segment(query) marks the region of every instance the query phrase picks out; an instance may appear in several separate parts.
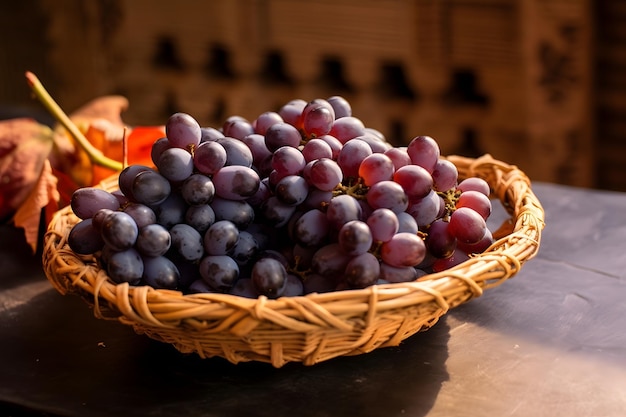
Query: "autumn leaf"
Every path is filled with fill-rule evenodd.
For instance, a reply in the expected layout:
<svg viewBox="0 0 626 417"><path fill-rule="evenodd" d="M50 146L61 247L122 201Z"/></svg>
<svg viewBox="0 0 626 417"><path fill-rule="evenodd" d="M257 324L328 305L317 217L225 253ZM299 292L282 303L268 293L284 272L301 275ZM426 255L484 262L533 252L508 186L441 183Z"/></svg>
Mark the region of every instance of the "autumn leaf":
<svg viewBox="0 0 626 417"><path fill-rule="evenodd" d="M25 237L34 254L37 250L41 212L45 207L45 225L49 223L54 213L58 208L59 193L57 190L57 179L53 173L49 162L46 158L43 165L43 168L34 187L24 202L20 205L15 214L13 220L16 227L20 227L24 229Z"/></svg>
<svg viewBox="0 0 626 417"><path fill-rule="evenodd" d="M0 122L0 220L7 221L27 199L38 182L53 145L52 132L48 127L42 125L31 119L19 118Z"/></svg>

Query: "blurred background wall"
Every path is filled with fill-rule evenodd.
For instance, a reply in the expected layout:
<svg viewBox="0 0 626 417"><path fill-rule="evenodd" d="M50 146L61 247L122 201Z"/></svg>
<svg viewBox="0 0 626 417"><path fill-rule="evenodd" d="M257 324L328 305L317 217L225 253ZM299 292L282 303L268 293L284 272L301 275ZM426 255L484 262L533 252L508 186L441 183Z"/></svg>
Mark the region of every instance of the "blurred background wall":
<svg viewBox="0 0 626 417"><path fill-rule="evenodd" d="M0 111L3 117L36 113L43 122L50 119L30 96L24 80L24 70L33 70L68 113L100 95L121 94L128 98L131 106L122 116L129 125L160 125L176 110L191 113L202 125L219 127L227 116L238 114L252 120L263 111L274 110L293 98L312 99L341 94L351 102L354 114L398 146L421 134L433 136L441 145L443 153L475 156L485 153L520 167L534 180L626 191L626 0L214 0L208 1L132 0L21 0L0 5Z"/></svg>

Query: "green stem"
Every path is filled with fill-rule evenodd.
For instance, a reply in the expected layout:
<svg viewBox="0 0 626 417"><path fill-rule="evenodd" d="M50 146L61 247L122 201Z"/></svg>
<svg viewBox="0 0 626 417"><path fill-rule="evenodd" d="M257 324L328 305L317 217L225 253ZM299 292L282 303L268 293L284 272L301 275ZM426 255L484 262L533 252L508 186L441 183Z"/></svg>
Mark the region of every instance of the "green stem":
<svg viewBox="0 0 626 417"><path fill-rule="evenodd" d="M49 94L36 76L31 72L27 71L25 75L29 86L37 98L43 105L55 118L62 126L66 128L71 135L88 155L92 163L120 172L123 168L123 164L117 161L103 155L101 151L94 147L78 128L63 111L60 107Z"/></svg>

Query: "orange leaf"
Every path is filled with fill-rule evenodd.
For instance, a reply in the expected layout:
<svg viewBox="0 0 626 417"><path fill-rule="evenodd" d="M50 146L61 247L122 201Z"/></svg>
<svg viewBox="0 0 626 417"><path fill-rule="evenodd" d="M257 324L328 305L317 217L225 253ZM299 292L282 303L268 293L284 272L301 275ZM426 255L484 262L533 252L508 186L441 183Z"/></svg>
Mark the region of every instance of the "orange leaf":
<svg viewBox="0 0 626 417"><path fill-rule="evenodd" d="M58 208L57 203L59 199L59 194L56 188L57 184L57 178L53 175L49 160L44 160L43 169L35 186L24 202L18 209L15 214L13 219L16 227L20 227L24 229L26 241L30 244L34 254L36 252L39 234L40 218L43 209L46 208L46 225L48 224L52 214Z"/></svg>
<svg viewBox="0 0 626 417"><path fill-rule="evenodd" d="M22 205L37 183L42 171L44 164L48 157L53 146L52 131L47 127L39 124L32 119L20 118L0 122L0 219L5 219L11 215Z"/></svg>

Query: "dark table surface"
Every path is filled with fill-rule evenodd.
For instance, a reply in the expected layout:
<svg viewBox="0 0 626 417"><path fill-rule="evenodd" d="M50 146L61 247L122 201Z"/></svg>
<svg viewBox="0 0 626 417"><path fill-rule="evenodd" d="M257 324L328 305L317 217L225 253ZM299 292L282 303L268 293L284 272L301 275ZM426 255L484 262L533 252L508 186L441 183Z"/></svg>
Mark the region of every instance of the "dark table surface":
<svg viewBox="0 0 626 417"><path fill-rule="evenodd" d="M539 253L512 279L448 313L432 329L412 336L396 348L383 348L365 355L337 358L309 367L294 362L278 369L262 363L231 364L220 358L205 359L178 353L173 347L134 333L132 329L113 321L97 320L79 297L58 295L45 278L38 258L31 255L19 231L3 225L0 233L0 416L320 416L603 416L626 416L626 194L537 183L532 187L546 210L546 224ZM500 208L492 216L494 222L505 217Z"/></svg>

